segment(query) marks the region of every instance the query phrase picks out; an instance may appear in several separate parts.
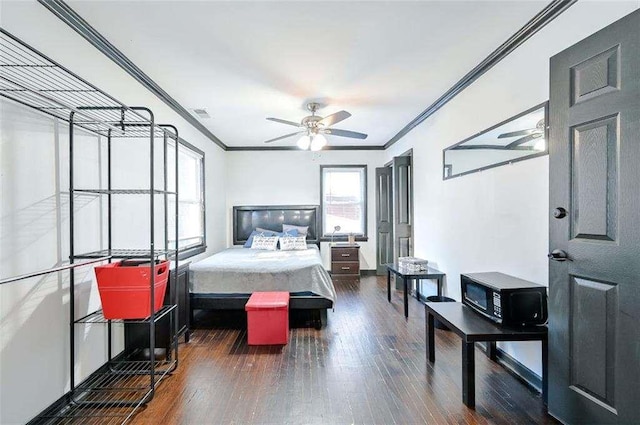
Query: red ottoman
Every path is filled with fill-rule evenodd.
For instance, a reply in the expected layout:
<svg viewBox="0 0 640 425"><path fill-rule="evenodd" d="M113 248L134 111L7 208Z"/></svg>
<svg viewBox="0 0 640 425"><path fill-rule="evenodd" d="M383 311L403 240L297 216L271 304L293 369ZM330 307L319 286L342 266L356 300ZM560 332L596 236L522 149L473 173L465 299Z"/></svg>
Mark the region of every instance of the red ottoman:
<svg viewBox="0 0 640 425"><path fill-rule="evenodd" d="M247 314L248 332L248 345L284 345L288 343L289 327L288 313L289 299L289 292L254 292L245 306Z"/></svg>

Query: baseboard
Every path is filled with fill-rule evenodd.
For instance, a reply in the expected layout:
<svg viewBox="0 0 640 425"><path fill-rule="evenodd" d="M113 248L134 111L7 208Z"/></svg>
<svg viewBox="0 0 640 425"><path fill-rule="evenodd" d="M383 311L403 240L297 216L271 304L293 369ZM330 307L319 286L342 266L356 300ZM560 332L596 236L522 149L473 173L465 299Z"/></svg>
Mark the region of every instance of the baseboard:
<svg viewBox="0 0 640 425"><path fill-rule="evenodd" d="M33 425L43 423L43 415L47 415L53 412L59 411L69 405L72 393L69 391L40 412L27 423L27 425ZM76 385L76 388L87 382L96 375L107 371L109 367L109 361L101 366L84 379L80 384ZM116 361L124 357L125 353L122 352L114 356L112 360Z"/></svg>
<svg viewBox="0 0 640 425"><path fill-rule="evenodd" d="M501 349L497 347L496 352L498 363L503 366L506 370L531 389L540 393L542 388L542 378L530 369L513 357ZM486 352L486 345L484 348Z"/></svg>
<svg viewBox="0 0 640 425"><path fill-rule="evenodd" d="M377 271L374 269L361 269L360 272L361 276L375 276L377 275Z"/></svg>

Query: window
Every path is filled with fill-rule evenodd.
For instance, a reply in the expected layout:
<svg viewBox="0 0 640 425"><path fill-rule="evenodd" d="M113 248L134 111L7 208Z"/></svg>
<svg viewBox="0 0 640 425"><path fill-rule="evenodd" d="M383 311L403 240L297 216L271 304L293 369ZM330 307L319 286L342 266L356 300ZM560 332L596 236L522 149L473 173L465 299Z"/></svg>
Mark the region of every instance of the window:
<svg viewBox="0 0 640 425"><path fill-rule="evenodd" d="M366 181L366 165L340 165L338 166L321 166L321 189L322 229L323 237L328 238L332 236L344 236L350 234L366 238L367 208ZM335 230L337 225L341 229Z"/></svg>
<svg viewBox="0 0 640 425"><path fill-rule="evenodd" d="M203 252L205 248L205 224L204 179L204 153L187 143L181 140L178 147L178 211L179 217L178 240L178 247L180 251L180 258L185 258ZM175 197L169 196L169 229L174 229L174 221ZM169 166L169 180L171 188L175 188L175 167ZM168 164L174 164L175 145L168 148ZM171 230L169 236L170 248L176 247L175 234Z"/></svg>

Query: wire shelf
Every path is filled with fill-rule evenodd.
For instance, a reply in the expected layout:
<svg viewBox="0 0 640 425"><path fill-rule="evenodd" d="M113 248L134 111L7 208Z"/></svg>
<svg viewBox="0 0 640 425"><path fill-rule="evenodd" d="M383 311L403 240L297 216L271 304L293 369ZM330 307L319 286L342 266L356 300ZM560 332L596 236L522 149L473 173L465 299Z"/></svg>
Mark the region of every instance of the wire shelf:
<svg viewBox="0 0 640 425"><path fill-rule="evenodd" d="M30 423L35 424L66 424L71 423L94 424L123 424L135 413L136 409L144 404L151 396L152 392L151 388L150 361L112 361L89 377L85 382L77 386L64 405L56 405L44 412ZM155 360L154 386L156 386L177 367L177 360Z"/></svg>
<svg viewBox="0 0 640 425"><path fill-rule="evenodd" d="M151 251L143 249L105 249L86 253L73 255L73 259L91 259L105 257L109 257L119 259L146 259L151 257ZM155 250L153 254L154 258L157 258L161 256L170 256L175 254L175 250Z"/></svg>
<svg viewBox="0 0 640 425"><path fill-rule="evenodd" d="M83 323L87 324L96 323L125 323L129 324L142 323L150 323L150 316L140 319L128 319L124 320L120 319L106 319L103 315L102 309L96 311L76 320L74 323ZM177 305L165 305L155 313L154 318L156 322L177 309Z"/></svg>
<svg viewBox="0 0 640 425"><path fill-rule="evenodd" d="M163 194L174 195L177 193L174 191L169 191L154 189L155 190L145 189L110 189L112 190L104 189L74 189L74 192L88 193L97 194L109 194L124 195L147 194L155 194L161 195Z"/></svg>
<svg viewBox="0 0 640 425"><path fill-rule="evenodd" d="M22 42L0 27L0 95L19 103L66 121L70 121L70 115L74 113L74 124L86 130L103 136L135 138L151 137L151 122L149 114L144 111L130 108L57 63ZM169 126L153 125L154 137L177 139L177 133Z"/></svg>

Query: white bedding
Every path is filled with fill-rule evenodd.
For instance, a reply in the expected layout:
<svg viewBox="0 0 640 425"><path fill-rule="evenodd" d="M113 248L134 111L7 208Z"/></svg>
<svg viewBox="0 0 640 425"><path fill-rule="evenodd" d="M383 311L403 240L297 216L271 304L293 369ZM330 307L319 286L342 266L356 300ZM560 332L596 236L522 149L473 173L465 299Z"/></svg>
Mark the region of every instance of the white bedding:
<svg viewBox="0 0 640 425"><path fill-rule="evenodd" d="M289 251L270 251L245 248L230 248L198 262L190 265L190 289L192 293L235 294L248 294L259 291L311 292L335 302L336 294L331 278L322 264L319 249L314 245L309 245L307 250Z"/></svg>

